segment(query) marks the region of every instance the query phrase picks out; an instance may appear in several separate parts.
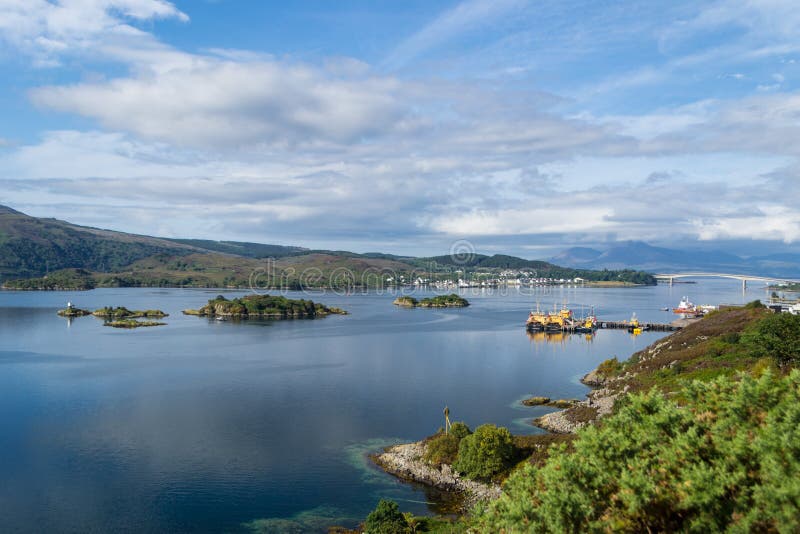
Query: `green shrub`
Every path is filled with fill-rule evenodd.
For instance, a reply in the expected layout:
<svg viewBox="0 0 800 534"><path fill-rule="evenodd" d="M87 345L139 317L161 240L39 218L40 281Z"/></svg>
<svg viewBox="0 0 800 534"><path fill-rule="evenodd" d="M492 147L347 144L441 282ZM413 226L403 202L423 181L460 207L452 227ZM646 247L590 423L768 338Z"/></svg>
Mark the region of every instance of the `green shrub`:
<svg viewBox="0 0 800 534"><path fill-rule="evenodd" d="M800 362L800 316L784 313L770 314L759 321L743 335L741 340L755 356L771 356L779 366Z"/></svg>
<svg viewBox="0 0 800 534"><path fill-rule="evenodd" d="M397 502L381 499L378 504L375 510L368 515L365 524L365 534L406 534L409 530L409 526L405 517L400 511Z"/></svg>
<svg viewBox="0 0 800 534"><path fill-rule="evenodd" d="M456 459L459 449L459 444L460 440L452 434L447 434L441 433L436 436L427 443L424 457L425 461L433 465L452 464Z"/></svg>
<svg viewBox="0 0 800 534"><path fill-rule="evenodd" d="M469 478L487 480L505 470L513 460L515 451L511 434L507 429L490 424L485 424L477 428L474 433L467 436L461 440L456 461L453 465L454 469L464 474Z"/></svg>
<svg viewBox="0 0 800 534"><path fill-rule="evenodd" d="M760 300L756 300L746 304L744 307L746 309L760 309L765 307L761 301Z"/></svg>
<svg viewBox="0 0 800 534"><path fill-rule="evenodd" d="M468 426L463 422L457 421L451 425L450 429L449 434L456 437L459 441L472 433L472 432Z"/></svg>
<svg viewBox="0 0 800 534"><path fill-rule="evenodd" d="M602 362L597 368L597 373L605 377L611 376L615 374L622 369L622 364L618 361L617 357L613 357Z"/></svg>
<svg viewBox="0 0 800 534"><path fill-rule="evenodd" d="M474 529L479 532L718 532L800 532L800 371L781 378L767 371L758 379L743 374L738 379L722 378L712 382L694 382L681 389L682 404L677 404L658 392L628 396L628 402L600 426L580 430L572 453L557 447L540 469L528 464L511 475L504 487L504 495L476 515Z"/></svg>

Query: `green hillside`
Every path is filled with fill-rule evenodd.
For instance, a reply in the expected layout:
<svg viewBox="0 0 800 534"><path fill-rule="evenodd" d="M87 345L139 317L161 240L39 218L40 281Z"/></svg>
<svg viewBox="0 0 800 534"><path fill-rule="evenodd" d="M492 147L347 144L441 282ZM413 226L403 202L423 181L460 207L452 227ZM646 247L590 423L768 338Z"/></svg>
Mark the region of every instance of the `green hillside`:
<svg viewBox="0 0 800 534"><path fill-rule="evenodd" d="M165 239L80 226L54 219L35 218L0 205L0 284L9 289L39 289L43 290L90 289L96 287L201 287L318 288L328 287L347 288L383 287L422 278L435 281L469 276L496 277L505 269L525 270L543 278L568 279L580 277L586 280L631 284L652 284L656 281L649 274L636 271L589 271L563 268L549 263L503 255L475 255L462 262L451 256L412 258L374 252L365 254L332 250L308 250L301 247L244 242L191 239Z"/></svg>
<svg viewBox="0 0 800 534"><path fill-rule="evenodd" d="M298 254L306 253L309 250L301 247L276 245L247 242L225 241L219 241L196 239L167 239L169 241L202 249L209 251L235 255L257 259L270 258L278 258Z"/></svg>
<svg viewBox="0 0 800 534"><path fill-rule="evenodd" d="M78 226L59 220L35 218L0 205L0 280L36 277L65 268L76 268L108 272L129 265L138 260L157 254L183 255L194 251L191 247L155 238Z"/></svg>

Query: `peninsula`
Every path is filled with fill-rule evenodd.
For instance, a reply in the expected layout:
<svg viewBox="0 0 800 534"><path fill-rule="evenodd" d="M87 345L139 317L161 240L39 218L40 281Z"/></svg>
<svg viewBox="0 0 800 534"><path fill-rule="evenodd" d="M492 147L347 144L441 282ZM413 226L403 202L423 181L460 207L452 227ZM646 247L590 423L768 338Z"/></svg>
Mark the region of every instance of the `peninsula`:
<svg viewBox="0 0 800 534"><path fill-rule="evenodd" d="M312 319L335 314L344 315L348 313L340 308L330 307L310 300L300 299L288 299L282 296L260 295L252 295L230 300L219 294L216 298L209 300L206 305L197 310L191 309L184 310L183 314L214 318L253 319L263 318L272 319Z"/></svg>
<svg viewBox="0 0 800 534"><path fill-rule="evenodd" d="M374 458L378 465L402 478L470 494L473 500L488 500L477 513L455 520L450 532L607 531L642 531L646 525L660 531L682 531L694 528L706 531L793 531L798 528L796 475L800 471L797 441L786 438L797 433L797 406L800 399L800 317L785 313L773 313L757 301L745 306L717 311L623 360L608 359L584 377L583 382L596 388L586 401L563 403L568 409L538 418L536 424L555 433L535 436L512 436L504 429L485 424L472 432L462 423L454 423L449 433L440 433L415 444L392 446ZM550 402L548 397L533 397L522 403L534 407Z"/></svg>

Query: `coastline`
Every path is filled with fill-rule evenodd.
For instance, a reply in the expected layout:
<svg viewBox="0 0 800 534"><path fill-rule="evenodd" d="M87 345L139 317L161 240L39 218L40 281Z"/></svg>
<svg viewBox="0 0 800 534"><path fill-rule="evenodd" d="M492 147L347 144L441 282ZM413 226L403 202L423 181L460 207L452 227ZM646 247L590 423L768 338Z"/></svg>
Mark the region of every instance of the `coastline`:
<svg viewBox="0 0 800 534"><path fill-rule="evenodd" d="M395 445L385 448L383 452L370 456L373 462L384 471L403 480L408 480L424 484L446 492L460 494L465 498L461 508L464 512L473 507L477 503L496 499L503 493L500 485L482 483L464 478L452 470L449 465L443 464L440 470L430 465L423 460L426 445L424 440L416 442Z"/></svg>

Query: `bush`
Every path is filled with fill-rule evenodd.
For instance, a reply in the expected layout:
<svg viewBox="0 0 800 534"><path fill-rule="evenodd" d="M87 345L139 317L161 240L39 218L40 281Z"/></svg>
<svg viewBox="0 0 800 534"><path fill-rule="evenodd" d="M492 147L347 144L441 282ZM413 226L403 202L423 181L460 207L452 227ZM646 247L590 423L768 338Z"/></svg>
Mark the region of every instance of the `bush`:
<svg viewBox="0 0 800 534"><path fill-rule="evenodd" d="M375 510L368 515L365 524L365 534L406 534L409 530L409 526L405 517L400 511L397 502L381 499L378 504Z"/></svg>
<svg viewBox="0 0 800 534"><path fill-rule="evenodd" d="M469 478L487 480L505 470L512 462L515 451L511 434L507 429L490 424L486 424L477 428L474 433L467 436L461 440L456 461L453 465L454 469L464 474Z"/></svg>
<svg viewBox="0 0 800 534"><path fill-rule="evenodd" d="M449 434L456 437L459 441L472 433L469 427L464 423L459 421L454 423L451 425Z"/></svg>
<svg viewBox="0 0 800 534"><path fill-rule="evenodd" d="M753 354L757 356L771 356L779 366L800 362L800 316L784 313L770 314L759 321L743 335L741 341L746 344Z"/></svg>
<svg viewBox="0 0 800 534"><path fill-rule="evenodd" d="M617 357L613 357L602 362L598 365L597 369L597 373L605 377L609 377L615 374L622 369L622 364L618 361Z"/></svg>
<svg viewBox="0 0 800 534"><path fill-rule="evenodd" d="M459 450L459 444L460 440L452 434L447 434L441 433L436 436L427 443L424 458L427 462L434 465L451 464L455 461Z"/></svg>
<svg viewBox="0 0 800 534"><path fill-rule="evenodd" d="M628 402L601 425L580 430L572 453L557 447L542 468L527 465L511 475L504 487L504 495L479 514L473 526L479 532L688 532L800 532L800 371L781 378L767 371L758 379L742 374L738 379L722 378L712 382L694 382L681 389L681 406L657 392L628 396Z"/></svg>
<svg viewBox="0 0 800 534"><path fill-rule="evenodd" d="M456 422L451 425L449 434L444 434L442 430L427 443L424 458L427 462L434 465L449 464L453 464L457 458L460 442L463 438L471 434L469 427L464 422Z"/></svg>

